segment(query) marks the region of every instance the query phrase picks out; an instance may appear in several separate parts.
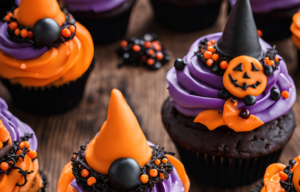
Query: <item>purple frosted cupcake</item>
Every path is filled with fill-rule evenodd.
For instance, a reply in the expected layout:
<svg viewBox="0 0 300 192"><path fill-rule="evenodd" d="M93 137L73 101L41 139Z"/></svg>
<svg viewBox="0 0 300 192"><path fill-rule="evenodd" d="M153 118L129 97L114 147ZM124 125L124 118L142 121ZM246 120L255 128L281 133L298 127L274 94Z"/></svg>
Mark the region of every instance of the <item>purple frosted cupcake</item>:
<svg viewBox="0 0 300 192"><path fill-rule="evenodd" d="M111 43L120 39L126 34L128 24L132 9L136 1L137 0L64 0L65 4L68 9L76 19L78 21L84 25L88 29L92 36L95 43L100 44L104 44Z"/></svg>
<svg viewBox="0 0 300 192"><path fill-rule="evenodd" d="M300 0L250 0L252 8L255 21L258 29L263 32L263 39L271 41L281 40L287 38L291 36L290 27L292 20L293 15L299 11L300 7ZM237 1L235 0L230 0L232 5Z"/></svg>
<svg viewBox="0 0 300 192"><path fill-rule="evenodd" d="M216 21L218 17L220 10L222 0L162 0L151 0L152 5L154 10L155 16L156 21L161 25L171 30L182 32L188 32L203 29L212 26Z"/></svg>
<svg viewBox="0 0 300 192"><path fill-rule="evenodd" d="M175 66L167 74L170 97L165 102L162 109L162 120L167 131L177 147L182 161L186 168L188 174L193 177L199 182L219 187L234 187L249 184L263 177L264 171L268 165L277 161L284 147L291 137L295 128L295 117L292 108L296 98L296 90L293 80L288 74L286 63L274 48L258 37L257 31L253 17L249 0L238 0L232 10L223 33L218 33L207 35L196 40L185 57L175 61Z"/></svg>

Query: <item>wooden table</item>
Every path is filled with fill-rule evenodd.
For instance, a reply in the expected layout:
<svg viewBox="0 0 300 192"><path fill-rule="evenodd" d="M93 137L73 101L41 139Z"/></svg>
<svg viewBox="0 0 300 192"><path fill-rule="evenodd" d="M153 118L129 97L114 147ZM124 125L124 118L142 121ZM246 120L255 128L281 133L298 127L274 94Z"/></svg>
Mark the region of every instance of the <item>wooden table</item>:
<svg viewBox="0 0 300 192"><path fill-rule="evenodd" d="M0 96L6 100L12 113L31 126L35 131L39 141L38 155L39 155L40 168L48 175L49 181L48 192L55 192L58 179L65 164L70 161L73 152L78 151L80 146L93 137L99 131L102 124L106 118L111 89L116 88L120 89L123 93L133 110L136 114L148 139L154 143L163 146L169 151L176 151L175 147L164 129L162 124L160 111L164 100L168 97L167 85L165 77L166 72L173 66L174 60L178 57L183 57L187 52L190 46L197 38L210 33L222 31L226 21L226 9L227 5L224 1L223 10L216 24L212 27L208 29L191 33L180 33L169 31L159 26L154 22L152 10L148 0L139 0L133 11L128 32L127 37L137 36L140 37L145 33L149 31L157 33L158 37L165 45L171 54L172 60L161 69L157 71L150 71L144 68L138 68L127 66L117 69L118 59L115 52L119 44L118 42L107 46L96 46L95 52L95 56L97 60L96 66L89 79L87 85L84 98L78 106L71 110L65 113L51 116L41 116L29 114L13 107L8 93L1 84L0 87ZM292 76L296 76L296 51L292 44L291 40L288 39L281 42L276 42L280 54L284 56ZM300 154L300 129L297 127L292 139L286 147L280 160L281 162L286 163L292 158ZM200 185L192 181L190 192L227 191L241 192L250 191L254 184L233 190L222 190ZM300 117L299 97L294 107L296 113L296 117ZM300 84L300 75L294 80L299 89Z"/></svg>

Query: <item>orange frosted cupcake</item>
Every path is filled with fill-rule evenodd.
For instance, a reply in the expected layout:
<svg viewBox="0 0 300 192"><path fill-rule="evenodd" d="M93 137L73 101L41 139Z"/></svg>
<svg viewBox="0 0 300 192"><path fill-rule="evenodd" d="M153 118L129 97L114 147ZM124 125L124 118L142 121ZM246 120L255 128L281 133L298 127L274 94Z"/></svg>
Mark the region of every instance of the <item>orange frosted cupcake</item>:
<svg viewBox="0 0 300 192"><path fill-rule="evenodd" d="M88 31L80 24L65 10L61 10L56 0L22 0L19 7L5 17L6 22L0 26L0 76L2 81L10 91L14 104L18 107L27 111L41 114L50 114L64 111L74 106L81 100L87 79L93 67L92 63L94 52L94 48L92 39Z"/></svg>
<svg viewBox="0 0 300 192"><path fill-rule="evenodd" d="M290 29L291 29L292 35L292 39L295 46L297 47L298 51L298 63L300 66L300 9L293 17L293 22Z"/></svg>
<svg viewBox="0 0 300 192"><path fill-rule="evenodd" d="M289 165L285 165L280 163L276 163L272 164L267 168L264 176L264 180L262 184L258 184L252 191L253 192L300 192L300 156L297 157L289 161Z"/></svg>
<svg viewBox="0 0 300 192"><path fill-rule="evenodd" d="M135 116L119 90L113 89L108 111L107 121L102 126L99 133L89 142L82 146L78 152L74 153L70 163L65 166L58 182L57 192L97 192L104 191L115 192L119 191L142 192L188 192L190 187L190 183L183 166L180 161L173 157L173 153L167 152L162 148L147 141L141 129Z"/></svg>

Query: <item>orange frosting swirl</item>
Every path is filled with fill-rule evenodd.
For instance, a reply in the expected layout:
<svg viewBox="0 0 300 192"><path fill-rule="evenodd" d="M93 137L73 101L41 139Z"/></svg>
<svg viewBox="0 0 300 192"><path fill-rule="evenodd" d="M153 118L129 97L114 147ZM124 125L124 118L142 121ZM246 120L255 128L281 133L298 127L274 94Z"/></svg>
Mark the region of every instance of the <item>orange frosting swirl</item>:
<svg viewBox="0 0 300 192"><path fill-rule="evenodd" d="M299 12L296 13L293 17L293 22L290 29L291 29L292 34L293 32L292 38L293 42L298 49L300 49L300 9Z"/></svg>
<svg viewBox="0 0 300 192"><path fill-rule="evenodd" d="M31 60L18 60L6 54L0 50L0 77L8 79L14 84L20 84L27 87L59 86L77 80L89 67L93 58L94 52L94 47L91 35L84 26L77 22L76 25L76 36L71 40L61 44L58 48L52 48L39 57Z"/></svg>

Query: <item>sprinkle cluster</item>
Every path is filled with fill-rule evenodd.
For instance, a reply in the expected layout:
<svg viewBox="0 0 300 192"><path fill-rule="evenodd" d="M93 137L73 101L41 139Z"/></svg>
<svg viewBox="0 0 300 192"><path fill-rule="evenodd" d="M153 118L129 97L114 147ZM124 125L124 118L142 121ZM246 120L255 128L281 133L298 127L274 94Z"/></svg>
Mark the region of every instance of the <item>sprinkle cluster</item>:
<svg viewBox="0 0 300 192"><path fill-rule="evenodd" d="M73 168L72 168L74 177L75 176L77 184L81 186L85 190L89 192L114 192L118 191L112 188L107 174L101 174L97 172L90 167L88 165L84 157L85 150L89 142L88 142L83 146L81 146L81 150L73 155L72 160L71 158ZM141 171L140 179L141 183L139 187L131 192L147 192L150 188L150 192L156 184L160 183L169 178L169 174L173 171L173 165L169 161L166 154L174 155L174 153L166 152L165 153L164 148L160 148L159 146L154 146L156 147L152 147L153 151L151 160L146 166L140 167Z"/></svg>
<svg viewBox="0 0 300 192"><path fill-rule="evenodd" d="M297 162L293 159L289 161L289 165L283 170L285 171L280 171L279 174L280 178L280 182L281 186L285 189L286 192L297 192L294 187L292 180L293 178L293 174L292 170L294 166L296 163Z"/></svg>
<svg viewBox="0 0 300 192"><path fill-rule="evenodd" d="M24 138L23 136L19 141L14 141L11 150L4 157L0 159L0 175L3 174L9 175L10 174L12 170L17 169L21 176L24 177L24 183L17 183L16 186L24 186L27 182L27 175L33 173L33 171L23 170L19 167L16 166L16 164L20 159L20 158L24 161L25 156L28 155L32 160L32 162L36 160L37 156L37 154L34 150L30 149L30 145L27 141L34 135L32 134L25 134ZM4 147L9 144L7 143L9 142L4 142Z"/></svg>
<svg viewBox="0 0 300 192"><path fill-rule="evenodd" d="M127 41L125 40L121 41L119 50L118 51L118 55L122 58L122 62L119 64L119 68L120 67L127 64L137 66L145 66L151 69L158 69L162 67L162 64L168 62L170 59L169 53L166 50L160 41L156 40L156 35L152 33L148 33L144 35L143 39L136 38L134 37Z"/></svg>

